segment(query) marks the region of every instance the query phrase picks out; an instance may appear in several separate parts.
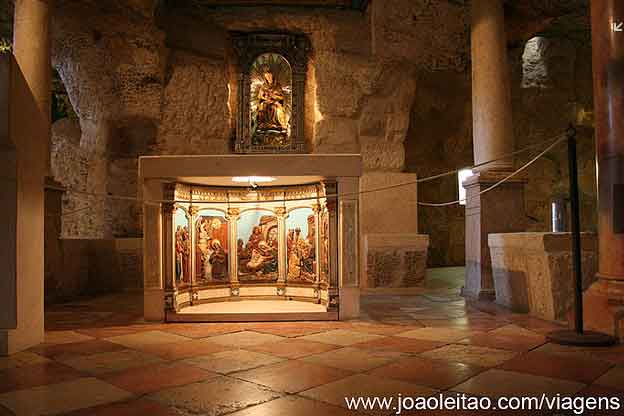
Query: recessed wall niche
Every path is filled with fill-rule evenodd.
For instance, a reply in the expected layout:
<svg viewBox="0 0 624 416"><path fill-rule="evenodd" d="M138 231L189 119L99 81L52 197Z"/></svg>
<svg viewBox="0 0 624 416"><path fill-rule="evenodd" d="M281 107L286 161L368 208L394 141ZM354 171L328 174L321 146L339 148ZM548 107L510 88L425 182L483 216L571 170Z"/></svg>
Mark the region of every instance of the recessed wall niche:
<svg viewBox="0 0 624 416"><path fill-rule="evenodd" d="M304 126L305 122L305 111L306 77L309 55L311 48L309 40L305 35L276 33L234 33L231 37L236 58L237 86L237 112L235 152L240 153L306 153Z"/></svg>

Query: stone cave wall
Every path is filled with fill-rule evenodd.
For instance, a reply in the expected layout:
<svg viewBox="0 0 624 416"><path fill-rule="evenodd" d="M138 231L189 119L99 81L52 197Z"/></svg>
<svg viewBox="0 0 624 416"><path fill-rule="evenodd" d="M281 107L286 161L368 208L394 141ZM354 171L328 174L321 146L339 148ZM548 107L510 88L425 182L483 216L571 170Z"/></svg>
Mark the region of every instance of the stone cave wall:
<svg viewBox="0 0 624 416"><path fill-rule="evenodd" d="M59 120L53 127L57 179L68 188L90 193L65 192L64 211L88 207L83 214L63 221L63 236L78 238L107 238L141 235L140 207L136 202L104 197L108 195L133 197L137 195L137 157L141 155L168 154L218 154L231 152L236 103L236 74L227 34L232 31L280 30L307 34L312 42L306 97L306 139L311 152L341 153L362 152L366 171L403 171L405 167L405 142L418 89L418 73L433 71L466 71L468 67L467 18L465 7L445 2L398 0L371 3L366 12L321 8L239 7L157 9L156 1L86 0L76 1L62 0L57 2L53 22L53 65L63 81L77 116L77 121ZM66 138L71 129L72 140Z"/></svg>
<svg viewBox="0 0 624 416"><path fill-rule="evenodd" d="M307 144L312 152L341 153L362 152L366 172L414 172L423 177L472 164L472 133L469 46L469 6L430 0L392 0L371 2L366 12L319 8L257 7L177 8L160 10L152 0L79 0L59 0L53 20L53 63L66 87L78 120L59 120L53 127L57 179L68 187L97 195L65 193L65 211L89 207L84 213L63 221L64 237L101 238L141 236L140 205L133 201L105 198L106 194L137 197L137 156L161 154L219 154L231 152L236 104L236 73L228 38L229 31L280 30L308 34L313 50L308 70L305 122ZM587 45L555 36L541 43L509 49L513 78L514 122L517 148L546 140L563 130L577 108L591 109L591 57ZM419 232L431 235L429 265L464 265L464 207L420 208ZM566 182L565 152L537 163L528 173L526 206L531 230L548 230L550 197L564 191ZM581 129L581 175L584 229L593 229L594 187L592 129ZM435 202L457 199L457 179L452 176L419 186L419 200ZM523 61L525 48L531 52Z"/></svg>

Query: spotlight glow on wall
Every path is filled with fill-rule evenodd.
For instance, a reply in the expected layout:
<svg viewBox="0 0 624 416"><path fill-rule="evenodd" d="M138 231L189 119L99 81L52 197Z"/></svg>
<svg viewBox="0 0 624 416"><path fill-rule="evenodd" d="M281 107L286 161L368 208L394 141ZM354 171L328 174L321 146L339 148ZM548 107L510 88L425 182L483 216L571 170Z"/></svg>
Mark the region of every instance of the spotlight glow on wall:
<svg viewBox="0 0 624 416"><path fill-rule="evenodd" d="M469 177L473 175L473 171L470 169L463 169L458 172L458 196L459 194L460 205L466 205L466 190L463 186L463 182Z"/></svg>
<svg viewBox="0 0 624 416"><path fill-rule="evenodd" d="M248 183L250 186L255 187L260 183L268 183L272 182L277 179L273 177L263 176L241 176L239 177L232 177L232 182L239 183Z"/></svg>

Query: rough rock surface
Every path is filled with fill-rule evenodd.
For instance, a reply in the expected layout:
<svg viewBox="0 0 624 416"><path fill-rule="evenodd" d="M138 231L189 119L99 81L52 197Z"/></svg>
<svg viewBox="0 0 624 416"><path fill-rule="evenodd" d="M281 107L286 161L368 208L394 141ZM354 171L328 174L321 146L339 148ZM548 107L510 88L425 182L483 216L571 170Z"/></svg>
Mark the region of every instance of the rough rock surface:
<svg viewBox="0 0 624 416"><path fill-rule="evenodd" d="M58 1L53 20L53 64L63 80L79 120L80 144L65 144L61 127L54 128L57 145L59 161L68 159L67 168L60 168L58 179L68 187L82 187L97 194L136 196L136 158L143 154L230 153L237 105L236 74L228 32L277 29L309 35L313 49L308 72L305 118L306 138L311 152L362 152L366 171L416 172L421 178L472 163L472 133L469 46L469 4L465 2L442 2L430 0L395 0L371 2L366 12L320 8L278 7L182 7L189 2L167 2L167 9L156 9L154 0ZM518 46L509 50L513 77L513 96L516 148L542 142L564 130L576 111L591 109L591 73L589 48L581 41L553 34L547 39L531 40L525 48L522 39L533 37L530 27L509 15ZM95 238L141 235L139 203L92 197L92 211L62 225L67 236ZM429 265L452 265L464 263L464 208L457 207L420 209L420 232L431 235ZM527 174L527 206L532 230L548 230L550 197L566 189L565 155L559 153L536 164ZM593 228L594 189L592 128L581 130L580 159L584 228ZM539 9L516 6L507 9L545 25L571 9L562 2L533 2ZM457 199L457 179L452 176L419 186L420 201L447 201ZM65 210L80 207L77 200L66 203ZM559 21L552 27L567 27Z"/></svg>

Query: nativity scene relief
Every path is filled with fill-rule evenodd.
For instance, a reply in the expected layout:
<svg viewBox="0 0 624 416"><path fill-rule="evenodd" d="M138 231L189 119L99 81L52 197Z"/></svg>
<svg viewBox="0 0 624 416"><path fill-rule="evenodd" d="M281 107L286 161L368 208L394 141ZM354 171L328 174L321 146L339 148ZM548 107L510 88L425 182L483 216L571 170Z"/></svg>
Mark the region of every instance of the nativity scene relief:
<svg viewBox="0 0 624 416"><path fill-rule="evenodd" d="M278 272L278 253L279 239L277 217L261 210L244 212L241 216L238 223L237 247L238 249L238 274L240 282L247 281L272 281L277 280Z"/></svg>

